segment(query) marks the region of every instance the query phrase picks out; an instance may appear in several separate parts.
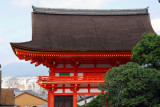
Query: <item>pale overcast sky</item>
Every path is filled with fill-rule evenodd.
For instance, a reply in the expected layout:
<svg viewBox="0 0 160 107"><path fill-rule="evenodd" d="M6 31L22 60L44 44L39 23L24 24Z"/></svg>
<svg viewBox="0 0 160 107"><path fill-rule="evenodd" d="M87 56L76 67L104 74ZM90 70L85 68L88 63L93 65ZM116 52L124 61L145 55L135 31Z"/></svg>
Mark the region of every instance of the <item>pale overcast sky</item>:
<svg viewBox="0 0 160 107"><path fill-rule="evenodd" d="M27 41L31 40L32 35L31 22L32 24L31 19L32 5L39 7L61 8L71 8L92 9L130 9L141 8L145 8L149 6L149 11L151 19L152 25L156 33L160 34L160 3L156 0L1 0L0 5L0 64L2 64L2 66L6 66L10 63L24 63L23 61L21 62L18 59L14 54L11 48L9 43L12 42L20 42Z"/></svg>

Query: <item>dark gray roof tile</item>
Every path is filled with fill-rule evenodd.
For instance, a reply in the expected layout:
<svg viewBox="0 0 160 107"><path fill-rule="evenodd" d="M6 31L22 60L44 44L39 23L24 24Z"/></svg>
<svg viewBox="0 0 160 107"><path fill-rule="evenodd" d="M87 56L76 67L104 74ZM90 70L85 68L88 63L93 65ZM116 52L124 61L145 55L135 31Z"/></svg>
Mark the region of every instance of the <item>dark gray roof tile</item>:
<svg viewBox="0 0 160 107"><path fill-rule="evenodd" d="M98 9L64 9L48 8L41 8L33 6L32 5L33 11L34 13L43 14L61 14L76 15L133 15L144 14L148 14L148 6L147 8L139 9L110 9L106 10Z"/></svg>
<svg viewBox="0 0 160 107"><path fill-rule="evenodd" d="M11 43L11 44L15 53L15 48L30 50L39 51L49 51L53 52L57 51L64 52L69 51L73 52L77 52L81 51L82 52L87 51L97 52L120 51L131 51L138 41L139 42L141 39L141 34L146 33L154 33L153 29L150 22L150 18L148 14L147 9L127 10L86 10L54 9L34 8L34 11L32 15L32 41L21 43ZM103 15L98 16L88 15L88 14L92 13L96 14L108 14L108 12L114 14L121 14L119 15L111 15L107 16ZM47 12L47 11L55 13L54 11L60 14L37 14L39 12ZM144 14L132 15L122 15L123 12L128 14L136 12L142 13ZM60 13L67 13L75 13L74 15L62 14ZM77 15L78 11L79 12L87 15Z"/></svg>

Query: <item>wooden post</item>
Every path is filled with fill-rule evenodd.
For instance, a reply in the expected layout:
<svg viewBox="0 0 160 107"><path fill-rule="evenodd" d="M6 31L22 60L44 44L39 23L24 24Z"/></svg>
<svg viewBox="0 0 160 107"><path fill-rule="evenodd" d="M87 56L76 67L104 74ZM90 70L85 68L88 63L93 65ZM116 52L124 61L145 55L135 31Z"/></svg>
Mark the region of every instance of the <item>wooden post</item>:
<svg viewBox="0 0 160 107"><path fill-rule="evenodd" d="M77 107L77 93L75 91L73 94L73 107Z"/></svg>
<svg viewBox="0 0 160 107"><path fill-rule="evenodd" d="M50 68L49 71L49 76L55 76L55 73L53 68Z"/></svg>
<svg viewBox="0 0 160 107"><path fill-rule="evenodd" d="M48 91L48 107L54 107L54 92L50 91Z"/></svg>
<svg viewBox="0 0 160 107"><path fill-rule="evenodd" d="M108 107L108 98L106 98L106 107Z"/></svg>

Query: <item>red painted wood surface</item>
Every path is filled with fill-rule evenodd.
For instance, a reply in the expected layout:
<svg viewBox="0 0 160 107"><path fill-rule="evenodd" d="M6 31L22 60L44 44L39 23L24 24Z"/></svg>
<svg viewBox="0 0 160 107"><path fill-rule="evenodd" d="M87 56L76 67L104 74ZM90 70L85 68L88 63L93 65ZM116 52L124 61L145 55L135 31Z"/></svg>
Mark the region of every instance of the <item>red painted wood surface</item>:
<svg viewBox="0 0 160 107"><path fill-rule="evenodd" d="M32 64L36 63L35 64L36 67L42 64L43 65L49 68L49 76L39 76L38 79L37 83L46 90L48 91L48 101L49 99L48 107L54 107L54 96L57 95L73 95L73 107L77 107L77 95L98 95L102 92L91 92L91 89L98 89L98 84L100 83L104 84L104 76L103 76L107 71L113 67L118 66L122 64L126 64L126 63L131 61L130 57L133 55L129 52L44 52L26 51L18 49L16 51L16 55L17 55L19 59L32 62L30 63ZM74 73L74 76L55 76L56 73ZM86 89L89 91L85 92L80 92L78 91L82 89ZM60 93L56 93L57 89L58 90L60 89L63 91ZM70 89L70 93L66 93L65 91L66 89ZM78 73L83 73L83 76L78 76ZM107 106L108 99L106 99L106 104ZM88 85L86 86L80 86L82 85ZM67 84L71 86L66 86ZM92 85L97 85L95 86Z"/></svg>
<svg viewBox="0 0 160 107"><path fill-rule="evenodd" d="M37 82L37 83L42 84L49 84L47 83L54 84L96 84L104 82L104 77L102 76L94 76L90 75L92 76L61 76L57 77L53 76L39 76L39 78Z"/></svg>
<svg viewBox="0 0 160 107"><path fill-rule="evenodd" d="M54 96L55 96L53 92L51 91L49 91L48 94L48 107L54 107Z"/></svg>

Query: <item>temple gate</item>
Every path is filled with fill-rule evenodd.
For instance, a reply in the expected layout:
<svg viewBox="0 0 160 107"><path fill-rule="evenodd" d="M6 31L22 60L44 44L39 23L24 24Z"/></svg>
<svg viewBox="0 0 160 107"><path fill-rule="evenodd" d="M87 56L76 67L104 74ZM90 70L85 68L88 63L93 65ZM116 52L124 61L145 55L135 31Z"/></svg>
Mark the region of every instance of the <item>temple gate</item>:
<svg viewBox="0 0 160 107"><path fill-rule="evenodd" d="M41 8L33 7L32 20L33 24L32 25L33 34L32 32L32 41L21 43L11 43L12 48L16 55L20 60L31 61L31 64L35 63L35 66L39 66L41 64L49 68L49 76L39 76L37 83L46 90L48 91L48 107L57 107L61 106L65 107L77 107L77 95L98 95L102 92L98 88L98 84L104 82L104 78L103 75L110 69L121 64L125 64L130 61L130 57L132 56L131 51L132 49L141 38L141 33L147 33L154 32L151 26L150 22L147 8L141 9L119 10L101 10L59 9Z"/></svg>

